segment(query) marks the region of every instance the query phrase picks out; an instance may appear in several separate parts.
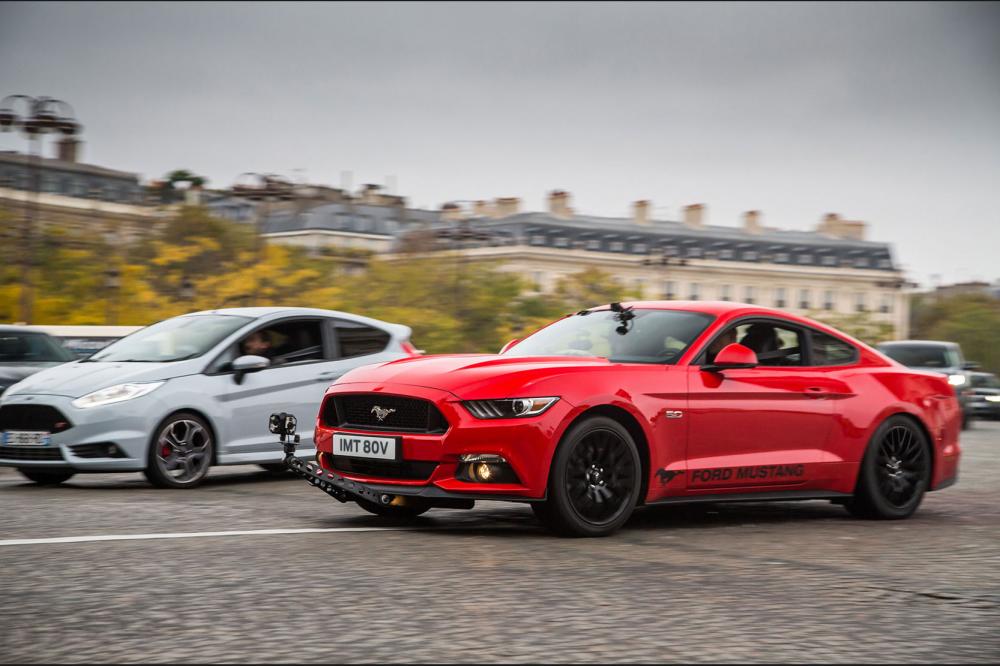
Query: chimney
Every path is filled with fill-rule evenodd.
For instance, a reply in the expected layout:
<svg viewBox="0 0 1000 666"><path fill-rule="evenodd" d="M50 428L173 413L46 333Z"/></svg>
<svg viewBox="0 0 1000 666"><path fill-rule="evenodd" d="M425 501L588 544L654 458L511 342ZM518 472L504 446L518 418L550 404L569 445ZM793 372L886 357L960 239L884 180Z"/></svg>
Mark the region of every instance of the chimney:
<svg viewBox="0 0 1000 666"><path fill-rule="evenodd" d="M376 184L364 184L361 196L361 204L377 205L381 203L380 186Z"/></svg>
<svg viewBox="0 0 1000 666"><path fill-rule="evenodd" d="M441 209L442 211L442 219L450 221L456 221L462 219L462 209L458 204L451 202L444 204Z"/></svg>
<svg viewBox="0 0 1000 666"><path fill-rule="evenodd" d="M494 217L500 218L518 214L520 210L520 199L517 197L501 197L495 199L494 208Z"/></svg>
<svg viewBox="0 0 1000 666"><path fill-rule="evenodd" d="M57 143L57 159L68 162L76 163L79 160L80 146L82 142L72 137L67 136L60 139Z"/></svg>
<svg viewBox="0 0 1000 666"><path fill-rule="evenodd" d="M633 203L633 217L636 224L641 225L648 225L650 222L649 216L650 204L649 200L638 200Z"/></svg>
<svg viewBox="0 0 1000 666"><path fill-rule="evenodd" d="M549 213L558 218L567 219L573 216L573 210L569 206L570 193L560 190L554 190L548 195Z"/></svg>
<svg viewBox="0 0 1000 666"><path fill-rule="evenodd" d="M760 211L754 210L746 211L743 216L744 222L744 231L751 234L759 234L763 229L760 218L761 218Z"/></svg>
<svg viewBox="0 0 1000 666"><path fill-rule="evenodd" d="M817 229L818 232L839 238L854 240L864 240L866 232L866 223L859 221L851 221L842 219L838 214L832 213L828 213L822 219L820 224Z"/></svg>
<svg viewBox="0 0 1000 666"><path fill-rule="evenodd" d="M494 212L493 207L487 202L483 200L476 200L473 205L473 216L478 217L492 217Z"/></svg>
<svg viewBox="0 0 1000 666"><path fill-rule="evenodd" d="M703 227L704 225L703 219L705 206L702 204L691 204L683 208L684 216L684 223L690 227L699 228Z"/></svg>

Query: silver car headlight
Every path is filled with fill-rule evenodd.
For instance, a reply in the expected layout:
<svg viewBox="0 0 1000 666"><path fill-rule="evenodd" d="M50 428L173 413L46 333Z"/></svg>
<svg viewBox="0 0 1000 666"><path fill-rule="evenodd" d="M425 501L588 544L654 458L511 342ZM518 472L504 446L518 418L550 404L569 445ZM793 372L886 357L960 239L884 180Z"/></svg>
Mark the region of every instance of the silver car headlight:
<svg viewBox="0 0 1000 666"><path fill-rule="evenodd" d="M948 376L948 381L951 385L956 386L963 386L966 382L966 376L962 374L952 374Z"/></svg>
<svg viewBox="0 0 1000 666"><path fill-rule="evenodd" d="M136 383L128 383L116 385L95 391L76 399L71 402L74 407L85 409L126 401L146 395L163 385L166 382L160 381L158 382Z"/></svg>
<svg viewBox="0 0 1000 666"><path fill-rule="evenodd" d="M475 417L481 419L497 419L527 417L540 415L558 401L559 397L537 397L535 398L518 398L483 400L473 400L463 401L464 406Z"/></svg>

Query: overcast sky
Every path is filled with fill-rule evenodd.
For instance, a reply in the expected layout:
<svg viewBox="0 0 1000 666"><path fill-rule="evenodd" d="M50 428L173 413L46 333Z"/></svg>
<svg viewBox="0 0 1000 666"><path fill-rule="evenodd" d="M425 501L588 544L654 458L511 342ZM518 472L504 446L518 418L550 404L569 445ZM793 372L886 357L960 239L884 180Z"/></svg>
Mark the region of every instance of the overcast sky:
<svg viewBox="0 0 1000 666"><path fill-rule="evenodd" d="M683 204L706 203L709 224L738 225L742 210L760 209L766 225L809 230L828 211L869 222L869 238L894 243L897 261L919 282L1000 279L1000 4L552 4L4 3L0 5L0 96L17 92L69 100L84 126L84 161L154 177L184 167L209 177L211 187L229 186L244 171L270 171L337 186L348 171L354 185L390 182L415 205L434 208L449 200L520 196L528 209L543 209L546 191L568 189L578 212L626 216L634 199L652 199L658 217L677 220ZM23 138L0 134L0 149L25 149Z"/></svg>

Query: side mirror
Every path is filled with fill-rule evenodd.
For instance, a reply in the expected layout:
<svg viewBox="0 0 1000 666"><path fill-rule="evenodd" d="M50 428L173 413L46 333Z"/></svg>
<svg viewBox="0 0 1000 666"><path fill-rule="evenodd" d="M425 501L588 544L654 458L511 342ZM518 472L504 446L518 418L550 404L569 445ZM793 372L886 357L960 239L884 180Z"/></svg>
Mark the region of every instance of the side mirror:
<svg viewBox="0 0 1000 666"><path fill-rule="evenodd" d="M981 367L980 363L976 362L966 362L962 364L962 369L969 370L976 370Z"/></svg>
<svg viewBox="0 0 1000 666"><path fill-rule="evenodd" d="M738 343L732 343L723 348L715 357L714 363L705 365L700 368L704 371L713 372L719 372L729 369L752 368L758 366L759 362L754 351Z"/></svg>
<svg viewBox="0 0 1000 666"><path fill-rule="evenodd" d="M520 342L520 339L512 339L503 346L498 353L502 354L519 342Z"/></svg>
<svg viewBox="0 0 1000 666"><path fill-rule="evenodd" d="M242 383L243 378L246 374L259 371L270 366L270 360L265 357L253 355L245 355L235 359L232 363L232 368L234 371L234 381L238 384Z"/></svg>

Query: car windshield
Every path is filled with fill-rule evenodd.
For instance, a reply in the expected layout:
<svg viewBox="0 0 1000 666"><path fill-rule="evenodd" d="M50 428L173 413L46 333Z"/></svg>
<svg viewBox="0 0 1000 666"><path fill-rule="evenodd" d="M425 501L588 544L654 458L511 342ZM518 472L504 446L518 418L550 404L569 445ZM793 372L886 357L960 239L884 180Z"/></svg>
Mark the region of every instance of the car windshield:
<svg viewBox="0 0 1000 666"><path fill-rule="evenodd" d="M606 358L614 362L657 363L673 364L712 321L712 316L702 313L672 310L633 310L634 317L624 322L618 313L607 311L588 311L562 319L526 338L505 352L505 356L594 356Z"/></svg>
<svg viewBox="0 0 1000 666"><path fill-rule="evenodd" d="M247 317L231 315L188 315L165 320L140 330L108 346L83 361L126 362L169 362L194 358L205 354L232 333L252 320Z"/></svg>
<svg viewBox="0 0 1000 666"><path fill-rule="evenodd" d="M894 345L881 346L881 351L894 360L908 367L942 368L957 367L960 363L957 352L952 349L938 345Z"/></svg>
<svg viewBox="0 0 1000 666"><path fill-rule="evenodd" d="M1000 380L994 375L974 375L971 379L971 388L989 388L991 389L1000 388Z"/></svg>
<svg viewBox="0 0 1000 666"><path fill-rule="evenodd" d="M65 362L74 360L73 354L58 343L53 337L40 333L0 332L0 364L16 364L42 362Z"/></svg>

